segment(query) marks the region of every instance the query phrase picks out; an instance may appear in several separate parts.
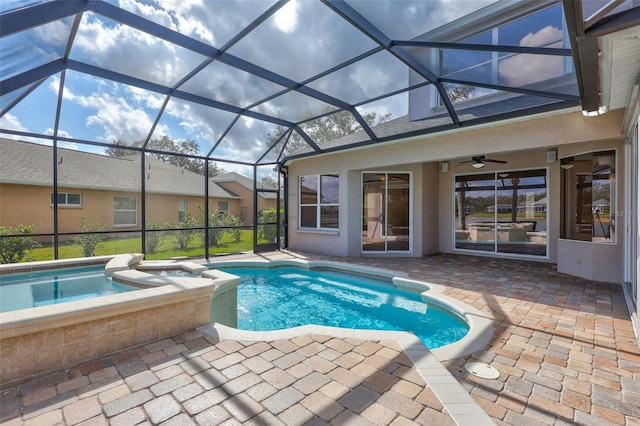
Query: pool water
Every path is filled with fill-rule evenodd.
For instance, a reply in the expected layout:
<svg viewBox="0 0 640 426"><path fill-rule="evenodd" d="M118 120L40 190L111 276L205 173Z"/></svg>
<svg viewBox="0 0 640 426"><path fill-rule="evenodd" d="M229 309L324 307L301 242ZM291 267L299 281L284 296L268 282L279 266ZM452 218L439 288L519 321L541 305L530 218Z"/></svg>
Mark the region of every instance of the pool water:
<svg viewBox="0 0 640 426"><path fill-rule="evenodd" d="M346 328L384 330L411 331L431 350L461 340L469 330L467 323L455 315L423 302L419 294L396 289L390 282L328 270L310 270L292 267L280 267L271 269L241 268L220 268L226 272L243 277L238 290L238 329L261 331L275 330L311 324Z"/></svg>
<svg viewBox="0 0 640 426"><path fill-rule="evenodd" d="M103 265L86 267L62 269L24 273L0 275L0 312L5 312L41 306L61 303L137 290L138 288L113 282L105 276Z"/></svg>

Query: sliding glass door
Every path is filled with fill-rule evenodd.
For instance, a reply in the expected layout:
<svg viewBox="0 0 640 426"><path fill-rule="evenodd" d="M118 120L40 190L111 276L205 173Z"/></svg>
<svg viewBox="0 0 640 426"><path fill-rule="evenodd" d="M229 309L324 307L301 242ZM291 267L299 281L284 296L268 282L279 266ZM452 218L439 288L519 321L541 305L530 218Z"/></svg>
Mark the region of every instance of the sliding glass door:
<svg viewBox="0 0 640 426"><path fill-rule="evenodd" d="M538 256L547 256L547 184L546 169L537 170L510 171L460 176L456 176L455 193L455 249L460 250L468 250Z"/></svg>
<svg viewBox="0 0 640 426"><path fill-rule="evenodd" d="M410 252L412 231L411 226L411 177L409 173L365 172L362 178L363 209L362 232L362 252Z"/></svg>
<svg viewBox="0 0 640 426"><path fill-rule="evenodd" d="M632 315L638 322L638 302L640 295L639 283L640 277L640 259L638 246L640 246L640 199L638 195L640 186L640 175L638 169L640 165L640 153L638 135L638 126L634 128L632 140L625 148L626 167L624 225L626 230L624 250L625 263L624 266L624 285L630 297L631 303L630 311Z"/></svg>

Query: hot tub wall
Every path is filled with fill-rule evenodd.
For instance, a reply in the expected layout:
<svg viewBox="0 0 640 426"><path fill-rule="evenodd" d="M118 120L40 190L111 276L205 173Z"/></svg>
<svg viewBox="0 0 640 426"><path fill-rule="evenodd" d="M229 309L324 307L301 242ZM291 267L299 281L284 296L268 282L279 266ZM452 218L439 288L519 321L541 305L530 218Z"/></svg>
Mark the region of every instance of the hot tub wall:
<svg viewBox="0 0 640 426"><path fill-rule="evenodd" d="M139 311L110 315L106 318L94 319L86 319L78 315L76 323L12 337L5 337L4 331L0 340L0 387L5 387L42 373L66 367L114 353L135 346L194 330L198 327L209 323L209 300L200 299L169 304ZM143 301L136 305L139 309L143 307Z"/></svg>
<svg viewBox="0 0 640 426"><path fill-rule="evenodd" d="M210 305L215 285L209 280L204 280L192 288L171 285L81 301L45 306L0 314L0 388L5 388L41 374L105 356L132 347L190 331L210 322Z"/></svg>

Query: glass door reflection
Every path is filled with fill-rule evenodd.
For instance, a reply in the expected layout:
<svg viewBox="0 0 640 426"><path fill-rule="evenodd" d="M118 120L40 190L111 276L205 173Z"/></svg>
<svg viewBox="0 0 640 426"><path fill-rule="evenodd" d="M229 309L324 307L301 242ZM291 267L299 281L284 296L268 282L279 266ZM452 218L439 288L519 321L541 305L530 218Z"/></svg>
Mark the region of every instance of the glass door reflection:
<svg viewBox="0 0 640 426"><path fill-rule="evenodd" d="M410 212L410 175L406 173L363 173L363 209L362 232L362 252L410 252L411 229Z"/></svg>

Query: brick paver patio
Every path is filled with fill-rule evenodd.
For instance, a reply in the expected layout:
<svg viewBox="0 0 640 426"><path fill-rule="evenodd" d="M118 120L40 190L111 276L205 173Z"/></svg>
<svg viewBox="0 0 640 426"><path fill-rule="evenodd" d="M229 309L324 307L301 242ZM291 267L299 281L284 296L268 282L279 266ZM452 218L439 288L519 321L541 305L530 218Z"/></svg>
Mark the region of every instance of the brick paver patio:
<svg viewBox="0 0 640 426"><path fill-rule="evenodd" d="M445 406L417 371L414 364L396 341L356 339L315 334L265 342L221 341L197 331L146 345L2 390L0 400L0 420L3 425L107 424L114 425L155 424L177 425L252 424L412 424L445 425L454 423ZM419 259L385 258L339 259L309 255L313 258L339 260L404 271L414 278L448 286L446 294L476 307L494 320L495 332L492 342L483 350L443 364L497 424L522 425L640 425L640 355L620 285L597 283L557 273L553 264L455 255L438 255ZM467 373L463 366L469 359L485 362L500 370L500 379L481 379ZM297 253L272 253L266 257L308 257Z"/></svg>

